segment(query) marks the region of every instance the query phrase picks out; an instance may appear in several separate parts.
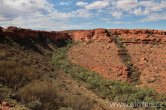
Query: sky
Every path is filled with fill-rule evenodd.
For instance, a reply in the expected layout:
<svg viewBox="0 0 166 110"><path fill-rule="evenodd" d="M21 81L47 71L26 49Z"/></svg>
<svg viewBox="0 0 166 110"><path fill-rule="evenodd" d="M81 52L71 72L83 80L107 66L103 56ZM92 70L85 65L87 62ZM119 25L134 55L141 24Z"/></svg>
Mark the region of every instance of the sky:
<svg viewBox="0 0 166 110"><path fill-rule="evenodd" d="M4 27L13 26L38 30L51 30L49 31L58 30L64 30L83 29L106 28L116 28L139 29L153 29L166 30L166 0L0 0L0 26Z"/></svg>

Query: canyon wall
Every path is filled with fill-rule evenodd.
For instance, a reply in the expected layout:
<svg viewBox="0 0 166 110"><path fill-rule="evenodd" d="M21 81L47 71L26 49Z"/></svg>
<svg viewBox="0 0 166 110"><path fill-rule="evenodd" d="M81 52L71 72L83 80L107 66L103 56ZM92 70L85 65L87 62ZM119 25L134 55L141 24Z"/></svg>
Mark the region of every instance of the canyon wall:
<svg viewBox="0 0 166 110"><path fill-rule="evenodd" d="M124 42L129 43L150 43L154 42L152 43L157 42L155 43L160 42L166 42L166 31L162 30L156 30L140 29L131 29L133 30L125 29L110 29L108 30L112 33L111 34L116 36L117 35L118 35L125 40L124 41Z"/></svg>
<svg viewBox="0 0 166 110"><path fill-rule="evenodd" d="M48 39L52 41L52 42L56 42L60 40L63 40L70 39L70 37L67 33L59 32L52 32L42 31L38 31L27 29L20 28L14 27L9 27L5 29L1 27L0 28L0 33L1 37L4 37L12 39L15 41L22 41L31 40L35 41L42 40L48 40Z"/></svg>
<svg viewBox="0 0 166 110"><path fill-rule="evenodd" d="M88 30L74 30L69 32L67 31L56 32L54 31L50 32L46 31L38 31L27 29L20 28L14 27L9 27L5 29L1 27L0 28L0 35L1 37L4 36L12 39L16 41L20 41L27 40L29 39L34 41L41 40L51 40L52 42L56 42L60 40L73 39L71 40L78 41L91 41L89 40L101 41L112 42L112 36L116 36L119 35L123 40L123 42L128 43L141 43L162 42L166 43L166 31L156 30L138 29L128 30L130 29L107 29L109 30L98 28L100 29Z"/></svg>
<svg viewBox="0 0 166 110"><path fill-rule="evenodd" d="M111 42L112 40L112 39L109 34L109 32L105 29L101 29L100 27L99 29L89 30L75 31L73 31L71 35L73 40L76 41L91 41L89 40L102 41Z"/></svg>

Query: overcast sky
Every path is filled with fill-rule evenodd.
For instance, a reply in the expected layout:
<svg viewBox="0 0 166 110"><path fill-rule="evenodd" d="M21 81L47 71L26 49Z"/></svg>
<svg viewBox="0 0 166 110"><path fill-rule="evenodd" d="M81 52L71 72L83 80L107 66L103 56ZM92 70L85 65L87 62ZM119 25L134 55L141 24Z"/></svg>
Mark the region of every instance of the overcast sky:
<svg viewBox="0 0 166 110"><path fill-rule="evenodd" d="M35 29L44 30L56 30L77 29L81 29L104 28L140 28L159 29L166 30L166 0L0 0L0 26L6 27L9 26L15 26L19 27Z"/></svg>

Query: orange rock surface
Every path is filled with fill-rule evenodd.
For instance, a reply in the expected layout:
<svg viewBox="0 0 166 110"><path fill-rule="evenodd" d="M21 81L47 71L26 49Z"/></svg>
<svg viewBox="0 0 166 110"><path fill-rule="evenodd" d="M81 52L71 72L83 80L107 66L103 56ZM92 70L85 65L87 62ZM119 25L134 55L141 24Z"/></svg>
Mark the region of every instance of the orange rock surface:
<svg viewBox="0 0 166 110"><path fill-rule="evenodd" d="M31 40L29 39L34 40L44 40L49 39L54 42L55 42L62 39L70 39L70 37L67 33L59 32L54 32L40 31L36 31L28 29L24 29L15 27L9 27L6 29L0 28L0 33L2 36L0 37L5 36L6 36L14 40Z"/></svg>
<svg viewBox="0 0 166 110"><path fill-rule="evenodd" d="M155 30L139 29L135 29L131 30L127 29L111 29L109 30L112 34L113 35L121 35L119 36L125 40L123 41L132 42L130 43L135 42L141 42L139 43L146 42L146 43L153 42L166 42L166 31L160 30Z"/></svg>
<svg viewBox="0 0 166 110"><path fill-rule="evenodd" d="M88 30L78 31L74 31L72 34L72 39L75 41L88 41L92 40L101 41L111 42L112 40L109 36L109 34L107 30L105 29L97 29L93 30Z"/></svg>

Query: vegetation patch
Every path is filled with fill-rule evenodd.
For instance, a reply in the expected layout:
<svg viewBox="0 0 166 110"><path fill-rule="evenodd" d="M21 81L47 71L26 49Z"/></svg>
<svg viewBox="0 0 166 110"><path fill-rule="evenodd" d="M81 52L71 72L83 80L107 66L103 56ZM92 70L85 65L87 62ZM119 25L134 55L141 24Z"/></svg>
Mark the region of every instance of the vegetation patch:
<svg viewBox="0 0 166 110"><path fill-rule="evenodd" d="M65 109L69 108L71 110L90 110L91 106L92 108L92 103L87 99L84 97L80 98L80 96L78 96L68 93L67 94L62 92L60 94L56 86L50 81L33 81L19 90L19 95L21 99L21 101L25 103L27 107L33 110L54 110Z"/></svg>
<svg viewBox="0 0 166 110"><path fill-rule="evenodd" d="M12 88L16 90L17 89L25 85L35 79L39 78L39 75L36 73L34 72L36 71L31 68L18 63L19 62L17 62L13 60L9 61L10 60L3 60L5 61L0 61L0 81L3 85L7 85L7 86Z"/></svg>
<svg viewBox="0 0 166 110"><path fill-rule="evenodd" d="M0 84L0 103L7 98L9 98L9 96L11 92L11 90L10 90L6 87L4 87L4 86Z"/></svg>
<svg viewBox="0 0 166 110"><path fill-rule="evenodd" d="M25 86L19 90L19 94L21 98L22 102L26 103L27 106L33 110L55 110L59 109L59 108L61 105L61 98L58 97L56 89L50 82L44 81L35 81L33 82L32 82Z"/></svg>
<svg viewBox="0 0 166 110"><path fill-rule="evenodd" d="M97 73L93 71L91 71L77 65L71 63L67 58L67 53L68 49L72 46L72 43L69 43L68 45L64 47L58 48L54 55L52 59L53 65L54 63L59 70L71 75L71 76L77 80L81 81L85 83L89 89L93 90L96 94L100 95L101 97L109 99L111 101L128 103L145 102L155 102L159 101L161 106L158 108L162 107L166 107L166 102L165 104L166 99L166 95L161 95L157 93L153 90L148 88L138 88L134 86L131 84L126 83L117 81L108 80L102 77Z"/></svg>

